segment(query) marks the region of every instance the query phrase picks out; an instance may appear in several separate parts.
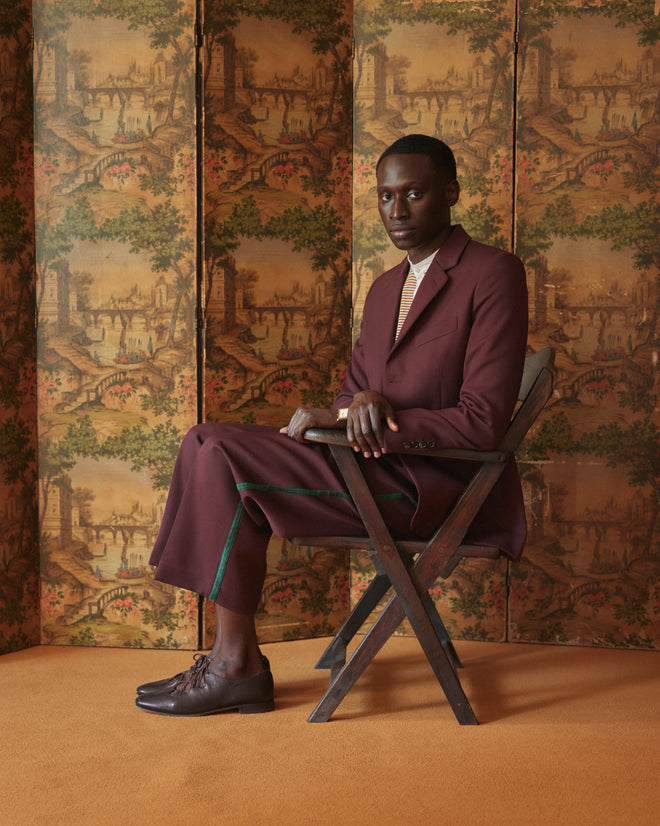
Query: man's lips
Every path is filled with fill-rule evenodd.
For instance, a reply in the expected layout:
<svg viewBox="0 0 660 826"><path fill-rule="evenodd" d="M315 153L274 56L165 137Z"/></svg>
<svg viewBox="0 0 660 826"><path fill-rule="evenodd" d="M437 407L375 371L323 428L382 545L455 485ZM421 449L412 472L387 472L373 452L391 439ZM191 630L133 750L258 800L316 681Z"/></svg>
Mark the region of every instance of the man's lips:
<svg viewBox="0 0 660 826"><path fill-rule="evenodd" d="M408 237L414 233L413 229L409 227L391 227L389 230L390 237L399 239Z"/></svg>

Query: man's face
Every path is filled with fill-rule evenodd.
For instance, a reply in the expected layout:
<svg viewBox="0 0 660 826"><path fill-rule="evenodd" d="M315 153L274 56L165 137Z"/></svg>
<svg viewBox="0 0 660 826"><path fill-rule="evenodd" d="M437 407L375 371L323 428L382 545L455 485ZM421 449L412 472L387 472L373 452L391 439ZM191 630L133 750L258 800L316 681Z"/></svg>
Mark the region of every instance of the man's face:
<svg viewBox="0 0 660 826"><path fill-rule="evenodd" d="M456 180L449 181L447 171L436 169L428 156L420 154L394 154L386 157L381 161L377 174L377 185L379 213L389 237L398 249L406 251L414 264L432 254L448 238L451 222L451 207L458 201L459 186Z"/></svg>

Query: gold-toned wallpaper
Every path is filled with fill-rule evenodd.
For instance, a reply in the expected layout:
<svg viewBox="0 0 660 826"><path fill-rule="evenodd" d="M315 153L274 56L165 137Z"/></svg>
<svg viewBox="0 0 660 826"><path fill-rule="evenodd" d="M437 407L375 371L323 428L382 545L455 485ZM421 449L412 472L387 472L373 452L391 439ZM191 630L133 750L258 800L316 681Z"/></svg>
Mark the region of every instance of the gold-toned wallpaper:
<svg viewBox="0 0 660 826"><path fill-rule="evenodd" d="M47 643L128 646L197 646L197 597L153 581L147 561L158 529L177 446L197 415L196 335L196 234L194 2L41 2L35 9L35 139L37 361L39 428L39 527L41 539L42 640Z"/></svg>

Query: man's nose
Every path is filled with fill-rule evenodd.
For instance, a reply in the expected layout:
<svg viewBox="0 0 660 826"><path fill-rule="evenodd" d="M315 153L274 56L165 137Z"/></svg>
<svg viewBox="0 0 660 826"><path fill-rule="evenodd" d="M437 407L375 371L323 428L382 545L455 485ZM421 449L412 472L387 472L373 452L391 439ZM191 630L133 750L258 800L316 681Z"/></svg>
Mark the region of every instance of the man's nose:
<svg viewBox="0 0 660 826"><path fill-rule="evenodd" d="M402 196L394 196L391 201L390 214L390 218L394 220L400 220L408 215L408 206L406 198Z"/></svg>

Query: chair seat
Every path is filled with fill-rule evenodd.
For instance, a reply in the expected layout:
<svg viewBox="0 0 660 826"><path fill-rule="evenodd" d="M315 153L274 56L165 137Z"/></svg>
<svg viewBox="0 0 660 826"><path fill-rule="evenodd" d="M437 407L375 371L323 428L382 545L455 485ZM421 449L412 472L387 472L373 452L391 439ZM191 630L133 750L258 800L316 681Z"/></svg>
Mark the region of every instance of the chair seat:
<svg viewBox="0 0 660 826"><path fill-rule="evenodd" d="M345 548L368 551L373 549L373 542L369 537L343 536L310 536L306 537L291 537L288 541L296 545L308 545L316 547ZM461 556L472 558L498 559L501 555L500 549L494 546L470 544L460 545L457 549ZM422 552L427 545L428 541L404 540L394 540L397 547L402 553L414 555Z"/></svg>

